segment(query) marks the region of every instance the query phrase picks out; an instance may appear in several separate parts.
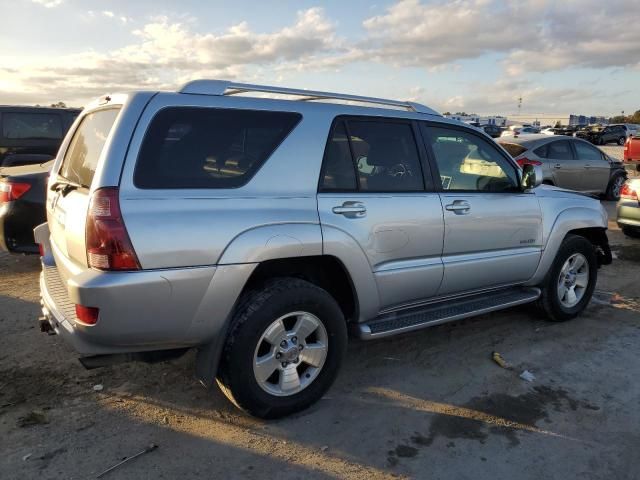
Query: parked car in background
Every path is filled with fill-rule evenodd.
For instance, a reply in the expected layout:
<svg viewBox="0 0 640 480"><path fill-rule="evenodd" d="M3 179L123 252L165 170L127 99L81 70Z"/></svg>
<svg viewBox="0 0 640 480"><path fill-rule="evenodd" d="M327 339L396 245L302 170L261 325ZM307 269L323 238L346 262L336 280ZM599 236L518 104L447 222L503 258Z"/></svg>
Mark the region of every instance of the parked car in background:
<svg viewBox="0 0 640 480"><path fill-rule="evenodd" d="M538 134L539 130L534 127L511 127L501 133L500 137L508 137L524 135L529 135Z"/></svg>
<svg viewBox="0 0 640 480"><path fill-rule="evenodd" d="M529 164L542 166L543 172L543 182L558 187L595 194L603 195L612 200L618 200L622 186L627 177L626 170L621 162L606 154L586 141L574 137L537 135L519 138L501 139L498 143L509 152L520 166Z"/></svg>
<svg viewBox="0 0 640 480"><path fill-rule="evenodd" d="M493 138L499 138L501 135L504 129L502 127L495 125L483 125L482 128L485 132L486 133Z"/></svg>
<svg viewBox="0 0 640 480"><path fill-rule="evenodd" d="M0 167L0 249L15 253L38 253L38 246L35 242L33 231L35 227L46 220L45 200L46 196L46 183L54 160L40 164L10 167Z"/></svg>
<svg viewBox="0 0 640 480"><path fill-rule="evenodd" d="M617 205L617 224L626 235L634 237L640 237L640 178L626 180L628 181L622 186L620 198Z"/></svg>
<svg viewBox="0 0 640 480"><path fill-rule="evenodd" d="M625 143L623 151L623 159L624 163L635 167L636 170L640 171L640 134L635 134L635 135L628 137Z"/></svg>
<svg viewBox="0 0 640 480"><path fill-rule="evenodd" d="M547 127L549 128L542 129L540 132L541 134L548 135L556 135L556 131L557 129L553 127Z"/></svg>
<svg viewBox="0 0 640 480"><path fill-rule="evenodd" d="M640 134L640 125L634 124L627 123L623 124L611 124L608 126L615 127L621 127L625 130L627 137L631 137L631 136Z"/></svg>
<svg viewBox="0 0 640 480"><path fill-rule="evenodd" d="M21 106L0 106L0 166L14 166L43 163L55 157L61 142L69 128L81 110L77 109L54 108Z"/></svg>
<svg viewBox="0 0 640 480"><path fill-rule="evenodd" d="M591 126L576 132L575 136L588 141L596 145L605 145L609 143L616 143L623 146L627 138L627 130L621 125L612 125L610 126Z"/></svg>
<svg viewBox="0 0 640 480"><path fill-rule="evenodd" d="M597 199L561 189L540 188L541 166L525 165L523 169L482 131L443 117L425 105L377 98L209 80L192 81L176 92L137 92L109 95L90 104L62 143L48 182L47 222L35 228L36 241L42 245L42 329L57 332L82 355L86 366L101 366L128 359L151 358L197 348L196 373L206 386L216 384L238 406L259 417L279 417L304 409L322 397L334 380L347 351L348 333L365 340L387 337L516 305L537 302L550 320L562 321L577 317L589 304L601 265L611 263L606 211ZM264 92L280 98L259 98Z"/></svg>

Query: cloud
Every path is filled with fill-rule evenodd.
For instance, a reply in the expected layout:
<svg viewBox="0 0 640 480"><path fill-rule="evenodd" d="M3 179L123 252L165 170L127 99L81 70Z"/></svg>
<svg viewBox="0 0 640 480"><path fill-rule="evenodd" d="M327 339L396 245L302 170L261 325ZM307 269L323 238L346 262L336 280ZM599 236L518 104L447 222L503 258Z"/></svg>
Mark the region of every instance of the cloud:
<svg viewBox="0 0 640 480"><path fill-rule="evenodd" d="M33 3L38 4L45 7L46 8L53 8L58 6L62 4L64 0L32 0Z"/></svg>
<svg viewBox="0 0 640 480"><path fill-rule="evenodd" d="M328 65L340 42L335 36L333 24L327 20L321 8L313 8L298 12L293 24L269 33L256 32L245 22L234 25L220 33L200 33L192 31L189 25L173 22L165 17L160 17L133 32L138 41L122 48L106 53L87 51L55 58L25 58L0 56L0 64L10 66L15 72L4 75L0 85L0 103L14 97L14 91L22 92L22 98L32 98L31 102L62 100L73 103L82 102L106 92L136 89L175 89L178 84L194 78L208 77L251 80L257 68L267 67L274 71L295 70L302 64L312 64L314 59L319 62L326 61ZM103 10L102 15L116 18L116 13Z"/></svg>
<svg viewBox="0 0 640 480"><path fill-rule="evenodd" d="M368 34L365 42L372 57L381 62L394 65L423 67L431 69L461 60L476 58L486 54L499 54L505 56L504 67L509 74L518 75L532 71L547 71L578 67L591 67L636 66L640 64L640 30L636 25L640 14L640 2L636 0L566 0L559 2L548 0L525 0L505 2L494 0L468 0L440 1L424 4L417 0L403 0L388 8L385 13L367 19L362 23Z"/></svg>

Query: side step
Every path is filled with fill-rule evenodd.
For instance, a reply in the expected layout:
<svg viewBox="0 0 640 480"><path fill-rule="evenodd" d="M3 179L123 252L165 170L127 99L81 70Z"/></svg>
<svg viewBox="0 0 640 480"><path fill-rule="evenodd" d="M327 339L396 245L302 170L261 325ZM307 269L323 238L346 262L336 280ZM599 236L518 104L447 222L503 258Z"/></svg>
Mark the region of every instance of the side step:
<svg viewBox="0 0 640 480"><path fill-rule="evenodd" d="M540 297L541 291L537 288L529 287L527 288L512 288L478 294L462 298L451 299L395 312L383 314L377 317L370 322L356 326L355 335L363 340L385 337L482 314L535 301Z"/></svg>

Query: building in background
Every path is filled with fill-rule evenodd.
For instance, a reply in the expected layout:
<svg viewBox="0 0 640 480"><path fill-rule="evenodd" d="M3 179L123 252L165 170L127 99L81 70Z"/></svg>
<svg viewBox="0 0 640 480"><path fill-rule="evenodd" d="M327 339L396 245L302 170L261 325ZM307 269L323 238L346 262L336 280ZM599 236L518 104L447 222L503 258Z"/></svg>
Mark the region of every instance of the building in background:
<svg viewBox="0 0 640 480"><path fill-rule="evenodd" d="M571 114L569 117L569 125L576 125L599 124L603 124L603 125L608 123L608 119L602 116L593 116L577 115Z"/></svg>
<svg viewBox="0 0 640 480"><path fill-rule="evenodd" d="M477 123L481 125L488 125L505 126L507 123L507 118L502 116L483 116L475 114L451 114L445 113L443 117L447 118L460 121L466 123Z"/></svg>

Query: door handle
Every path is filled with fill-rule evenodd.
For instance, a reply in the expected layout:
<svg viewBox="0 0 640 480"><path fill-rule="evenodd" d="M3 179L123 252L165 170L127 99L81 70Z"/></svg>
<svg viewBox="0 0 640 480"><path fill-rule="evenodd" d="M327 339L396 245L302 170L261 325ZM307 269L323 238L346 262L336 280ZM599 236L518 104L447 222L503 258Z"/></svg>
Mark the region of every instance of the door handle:
<svg viewBox="0 0 640 480"><path fill-rule="evenodd" d="M353 218L362 217L366 215L366 208L364 204L360 202L345 202L340 206L336 206L331 209L334 214L339 214L349 218Z"/></svg>
<svg viewBox="0 0 640 480"><path fill-rule="evenodd" d="M557 163L558 164L555 164L554 168L557 169L561 169L561 164Z"/></svg>
<svg viewBox="0 0 640 480"><path fill-rule="evenodd" d="M445 206L445 210L451 211L457 214L464 214L468 213L471 207L467 201L460 200L456 200L451 204Z"/></svg>
<svg viewBox="0 0 640 480"><path fill-rule="evenodd" d="M591 167L592 166L588 164L583 167L586 169L590 169Z"/></svg>

